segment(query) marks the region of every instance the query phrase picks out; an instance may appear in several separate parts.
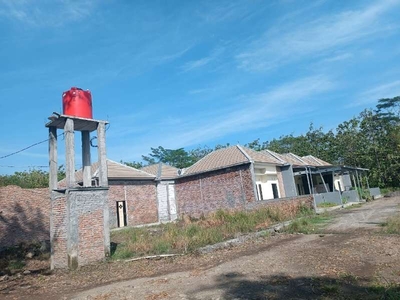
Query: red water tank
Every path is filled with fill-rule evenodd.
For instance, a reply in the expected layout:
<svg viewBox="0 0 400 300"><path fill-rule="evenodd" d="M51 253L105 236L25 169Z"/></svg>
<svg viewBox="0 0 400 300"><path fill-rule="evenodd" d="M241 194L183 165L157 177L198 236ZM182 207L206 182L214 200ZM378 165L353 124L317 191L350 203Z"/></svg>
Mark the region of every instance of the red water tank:
<svg viewBox="0 0 400 300"><path fill-rule="evenodd" d="M85 91L79 88L71 87L71 89L63 93L62 97L63 105L63 114L78 117L91 119L93 118L92 113L92 101L91 92L88 90Z"/></svg>

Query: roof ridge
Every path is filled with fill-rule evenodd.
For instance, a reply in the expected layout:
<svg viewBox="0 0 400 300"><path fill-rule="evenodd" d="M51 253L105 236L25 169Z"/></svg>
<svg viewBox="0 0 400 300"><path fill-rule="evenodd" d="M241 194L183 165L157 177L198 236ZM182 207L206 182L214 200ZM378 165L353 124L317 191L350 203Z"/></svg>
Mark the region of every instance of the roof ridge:
<svg viewBox="0 0 400 300"><path fill-rule="evenodd" d="M106 160L109 162L111 162L126 168L136 170L134 171L138 171L147 175L154 176L156 175L154 175L139 169L123 164L112 160L107 158Z"/></svg>
<svg viewBox="0 0 400 300"><path fill-rule="evenodd" d="M162 175L162 164L161 160L158 164L158 167L157 172L156 179L161 179Z"/></svg>
<svg viewBox="0 0 400 300"><path fill-rule="evenodd" d="M278 160L286 164L289 162L285 161L282 159L277 155L279 153L276 153L268 149L265 149L263 150L267 152Z"/></svg>
<svg viewBox="0 0 400 300"><path fill-rule="evenodd" d="M265 151L258 151L247 147L241 146L239 146L247 150L253 152L257 155L260 155L270 162L267 163L278 165L281 163L288 163L284 161L275 157L275 156L268 152L268 153L263 152ZM251 157L249 153L247 153L251 159L251 161L253 161L257 162L257 159L255 160Z"/></svg>
<svg viewBox="0 0 400 300"><path fill-rule="evenodd" d="M250 162L254 162L250 155L244 150L246 149L243 149L241 145L237 144L236 146L249 161Z"/></svg>
<svg viewBox="0 0 400 300"><path fill-rule="evenodd" d="M310 155L306 156L313 160L318 164L321 166L323 165L321 162L319 158L315 157L312 155Z"/></svg>
<svg viewBox="0 0 400 300"><path fill-rule="evenodd" d="M306 165L308 165L308 163L301 158L303 157L298 156L298 155L291 152L287 153L293 157Z"/></svg>

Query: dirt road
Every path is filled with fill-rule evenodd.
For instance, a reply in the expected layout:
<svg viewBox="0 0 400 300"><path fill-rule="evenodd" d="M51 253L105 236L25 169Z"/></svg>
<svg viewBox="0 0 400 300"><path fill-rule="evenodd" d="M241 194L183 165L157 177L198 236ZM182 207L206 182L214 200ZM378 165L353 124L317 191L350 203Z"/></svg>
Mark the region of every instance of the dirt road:
<svg viewBox="0 0 400 300"><path fill-rule="evenodd" d="M379 225L388 217L399 211L399 198L385 198L365 205L360 208L345 210L338 213L334 221L325 230L331 234L323 235L303 235L293 238L274 240L274 238L264 240L264 243L272 243L273 246L257 253L242 256L208 269L200 269L170 274L153 278L144 278L117 283L89 290L73 296L74 300L101 297L108 299L244 299L298 297L302 298L317 297L310 288L310 280L318 278L326 282L319 286L325 287L333 282L333 278L339 277L350 280L348 288L353 288L355 292L362 293L363 289L359 282L364 280L368 281L373 280L375 276L380 276L386 280L400 281L400 238L371 233L379 229Z"/></svg>
<svg viewBox="0 0 400 300"><path fill-rule="evenodd" d="M35 276L27 277L18 283L5 289L0 285L0 297L12 298L71 299L144 299L148 300L167 299L336 299L376 299L378 289L384 287L385 292L390 292L390 283L400 283L400 236L382 234L380 225L386 218L400 212L400 197L378 199L361 207L335 212L335 217L322 234L300 235L280 234L246 242L245 244L203 255L193 255L164 260L103 264L93 267L84 268L79 272L61 272L39 279ZM376 290L366 287L377 286Z"/></svg>

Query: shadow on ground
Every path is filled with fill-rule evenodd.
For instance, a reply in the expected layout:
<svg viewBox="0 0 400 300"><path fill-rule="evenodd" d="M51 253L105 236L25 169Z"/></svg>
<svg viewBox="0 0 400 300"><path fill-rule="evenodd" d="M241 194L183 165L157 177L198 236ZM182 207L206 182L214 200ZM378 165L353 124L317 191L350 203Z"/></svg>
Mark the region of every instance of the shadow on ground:
<svg viewBox="0 0 400 300"><path fill-rule="evenodd" d="M340 278L318 277L303 277L293 278L286 276L278 276L262 277L256 281L247 279L243 274L237 273L227 273L217 277L215 285L201 287L190 294L190 299L197 299L202 298L207 294L217 290L222 290L222 299L361 299L365 300L372 299L400 299L400 285L377 285L367 280L363 280L349 275L345 275Z"/></svg>

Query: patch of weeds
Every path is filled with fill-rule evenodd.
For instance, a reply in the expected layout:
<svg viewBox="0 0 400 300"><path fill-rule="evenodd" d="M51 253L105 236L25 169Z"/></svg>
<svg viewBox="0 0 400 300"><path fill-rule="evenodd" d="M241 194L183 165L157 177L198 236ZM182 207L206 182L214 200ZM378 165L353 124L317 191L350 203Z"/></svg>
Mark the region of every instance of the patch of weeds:
<svg viewBox="0 0 400 300"><path fill-rule="evenodd" d="M25 265L26 265L24 261L18 260L13 260L8 263L8 268L11 270L18 270L23 269Z"/></svg>
<svg viewBox="0 0 400 300"><path fill-rule="evenodd" d="M305 234L318 233L322 226L328 222L331 218L330 214L325 213L324 214L316 215L316 214L299 218L290 223L287 227L285 227L284 231L288 233L301 233Z"/></svg>
<svg viewBox="0 0 400 300"><path fill-rule="evenodd" d="M353 284L357 283L359 278L356 276L350 273L348 273L344 272L346 273L341 273L339 274L339 278L344 282L349 284Z"/></svg>
<svg viewBox="0 0 400 300"><path fill-rule="evenodd" d="M307 206L303 205L302 204L299 208L298 213L298 217L303 216L309 216L315 214L315 213L314 209L311 208Z"/></svg>
<svg viewBox="0 0 400 300"><path fill-rule="evenodd" d="M336 284L326 284L322 286L321 285L321 289L324 293L331 294L338 294L339 292L339 286Z"/></svg>
<svg viewBox="0 0 400 300"><path fill-rule="evenodd" d="M377 297L375 298L378 299L396 300L400 299L400 285L392 283L391 283L384 285L380 284L376 284L367 288L367 292L372 295Z"/></svg>
<svg viewBox="0 0 400 300"><path fill-rule="evenodd" d="M117 260L122 259L127 259L132 257L133 255L132 251L130 249L123 247L122 243L121 245L117 245L119 246L117 247L112 255L112 258Z"/></svg>
<svg viewBox="0 0 400 300"><path fill-rule="evenodd" d="M373 200L372 196L370 195L370 191L367 189L360 188L356 188L357 191L360 196L361 194L361 198L366 200L368 202Z"/></svg>
<svg viewBox="0 0 400 300"><path fill-rule="evenodd" d="M152 250L153 253L158 254L165 254L169 253L171 248L171 244L167 241L163 240L159 240L154 246Z"/></svg>
<svg viewBox="0 0 400 300"><path fill-rule="evenodd" d="M338 206L338 204L329 202L322 202L324 203L320 203L316 206L322 208L326 208L331 207Z"/></svg>
<svg viewBox="0 0 400 300"><path fill-rule="evenodd" d="M221 242L239 235L262 230L269 227L274 223L292 219L296 214L306 218L313 217L314 213L311 209L304 206L298 206L286 211L280 209L276 207L265 207L250 211L229 211L219 210L212 214L206 217L196 218L185 216L180 220L175 223L171 223L148 227L134 228L128 228L111 232L111 242L116 246L111 255L111 259L121 259L146 255L173 253L184 253L190 251L194 251L201 247ZM313 223L313 218L308 222ZM265 233L264 236L270 235Z"/></svg>
<svg viewBox="0 0 400 300"><path fill-rule="evenodd" d="M390 218L384 223L382 225L384 228L384 232L390 234L400 234L400 215L397 215Z"/></svg>

